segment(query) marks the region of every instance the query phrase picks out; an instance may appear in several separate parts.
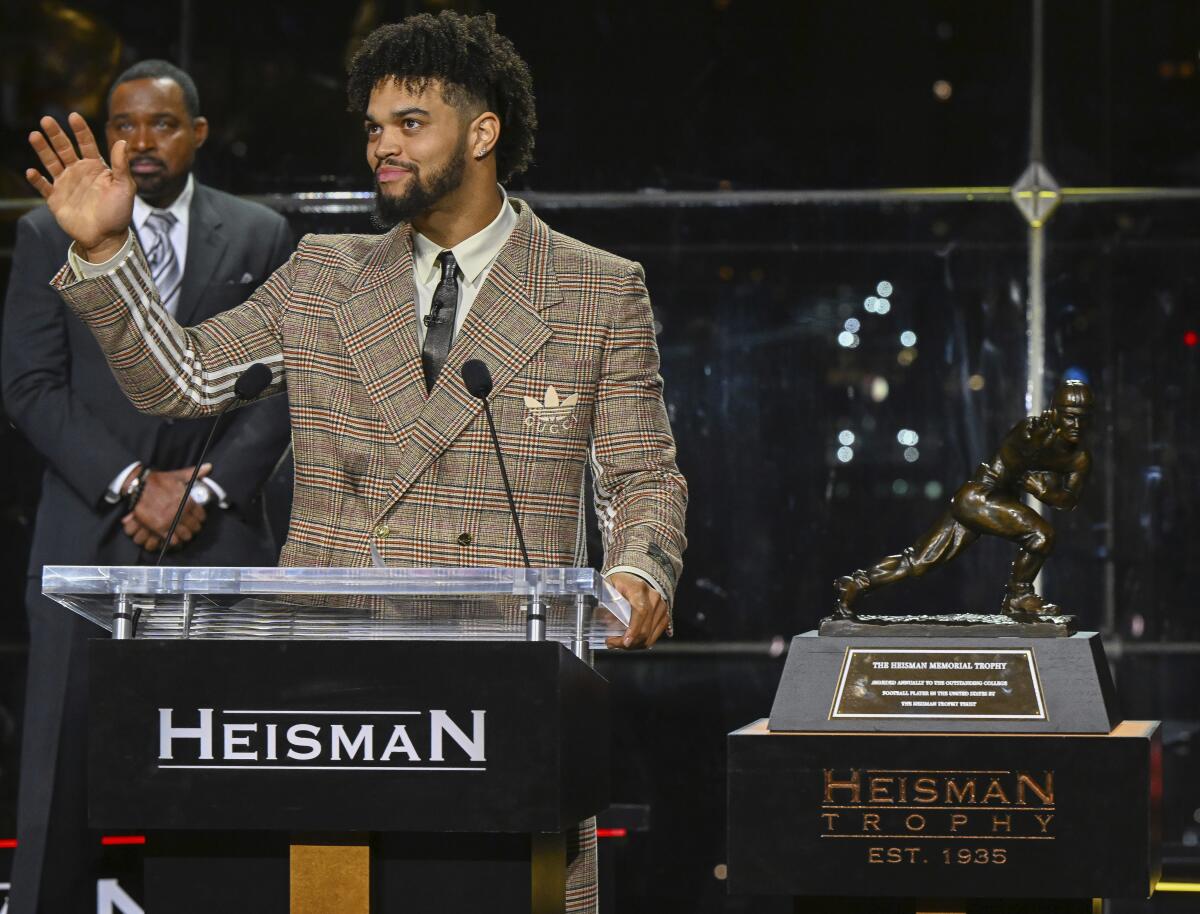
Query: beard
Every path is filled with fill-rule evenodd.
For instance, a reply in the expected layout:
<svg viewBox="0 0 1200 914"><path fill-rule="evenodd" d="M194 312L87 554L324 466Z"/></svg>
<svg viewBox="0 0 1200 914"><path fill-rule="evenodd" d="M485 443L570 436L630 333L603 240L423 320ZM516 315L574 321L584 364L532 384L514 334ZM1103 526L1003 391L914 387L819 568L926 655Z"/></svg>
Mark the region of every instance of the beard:
<svg viewBox="0 0 1200 914"><path fill-rule="evenodd" d="M157 172L145 173L131 172L138 196L152 206L159 206L162 202L172 202L186 186L188 171L174 175L169 174L163 161L155 157L139 156L130 160L131 164L139 160L149 160L160 166L162 170Z"/></svg>
<svg viewBox="0 0 1200 914"><path fill-rule="evenodd" d="M412 178L407 189L399 197L385 194L376 179L375 207L371 221L380 229L386 231L431 209L445 197L461 186L465 170L466 138L464 135L445 166L424 179L418 167L412 164Z"/></svg>

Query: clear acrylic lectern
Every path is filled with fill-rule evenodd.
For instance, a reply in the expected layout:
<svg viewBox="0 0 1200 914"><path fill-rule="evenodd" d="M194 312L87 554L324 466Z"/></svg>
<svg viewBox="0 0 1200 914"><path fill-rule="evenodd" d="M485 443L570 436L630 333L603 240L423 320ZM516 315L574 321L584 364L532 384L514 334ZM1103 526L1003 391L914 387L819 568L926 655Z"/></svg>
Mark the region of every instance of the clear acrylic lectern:
<svg viewBox="0 0 1200 914"><path fill-rule="evenodd" d="M591 648L604 647L605 639L623 633L629 621L630 605L592 568L317 568L89 566L45 566L42 593L120 638L179 639L250 639L553 640L569 646L576 655L586 659Z"/></svg>

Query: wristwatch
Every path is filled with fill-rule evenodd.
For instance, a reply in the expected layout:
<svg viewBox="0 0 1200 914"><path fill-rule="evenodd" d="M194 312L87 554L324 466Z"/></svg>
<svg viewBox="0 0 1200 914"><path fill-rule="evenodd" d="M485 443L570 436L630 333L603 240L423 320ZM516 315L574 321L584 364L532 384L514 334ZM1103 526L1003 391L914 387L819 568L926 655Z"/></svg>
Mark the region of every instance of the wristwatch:
<svg viewBox="0 0 1200 914"><path fill-rule="evenodd" d="M151 471L148 467L142 466L130 481L124 495L127 511L132 512L135 508L143 493L145 483Z"/></svg>
<svg viewBox="0 0 1200 914"><path fill-rule="evenodd" d="M190 497L194 502L203 507L207 506L213 500L213 492L201 479L191 488Z"/></svg>

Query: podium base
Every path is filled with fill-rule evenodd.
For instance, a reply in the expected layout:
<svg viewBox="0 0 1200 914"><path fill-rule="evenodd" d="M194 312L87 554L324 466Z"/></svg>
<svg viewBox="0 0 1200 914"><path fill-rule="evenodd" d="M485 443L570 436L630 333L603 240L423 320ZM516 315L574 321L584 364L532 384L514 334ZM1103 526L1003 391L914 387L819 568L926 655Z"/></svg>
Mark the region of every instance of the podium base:
<svg viewBox="0 0 1200 914"><path fill-rule="evenodd" d="M392 833L294 836L283 833L213 832L160 832L147 835L144 882L146 911L168 911L172 914L210 914L214 911L252 911L256 914L375 914L479 914L561 914L565 909L565 840L563 834L488 834Z"/></svg>
<svg viewBox="0 0 1200 914"><path fill-rule="evenodd" d="M565 842L562 834L534 835L389 834L375 836L372 851L372 912L425 912L443 914L450 912L504 914L562 914L565 908Z"/></svg>
<svg viewBox="0 0 1200 914"><path fill-rule="evenodd" d="M215 911L252 911L256 914L289 914L289 842L287 834L244 832L160 832L147 835L144 863L144 884L145 909L150 912L167 911L173 914L210 914Z"/></svg>

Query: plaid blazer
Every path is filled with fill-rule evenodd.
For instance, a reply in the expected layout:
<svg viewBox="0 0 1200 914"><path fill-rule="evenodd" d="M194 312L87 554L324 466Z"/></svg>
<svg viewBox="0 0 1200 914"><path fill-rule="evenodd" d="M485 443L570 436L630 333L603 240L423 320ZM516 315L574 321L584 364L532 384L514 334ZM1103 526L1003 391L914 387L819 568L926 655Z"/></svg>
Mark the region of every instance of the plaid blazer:
<svg viewBox="0 0 1200 914"><path fill-rule="evenodd" d="M687 485L676 467L674 443L665 409L651 309L641 267L551 230L522 201L513 199L519 222L490 270L431 393L426 394L417 333L411 227L405 223L384 235L308 235L294 254L245 304L184 330L162 309L139 247L104 276L79 281L67 266L52 281L66 302L91 328L132 404L147 413L183 417L213 415L234 397L234 382L249 365L260 361L272 370L272 382L264 395L288 393L295 458L295 491L282 565L366 566L373 543L386 564L401 566L519 566L522 562L480 402L468 393L459 375L463 362L476 357L488 364L494 381L491 405L532 563L543 567L587 564L584 524L585 467L591 463L595 504L605 551L604 571L632 565L672 598L682 565Z"/></svg>

